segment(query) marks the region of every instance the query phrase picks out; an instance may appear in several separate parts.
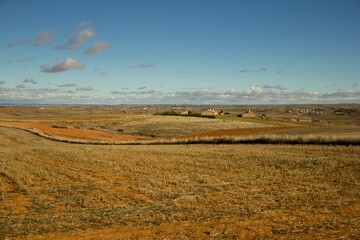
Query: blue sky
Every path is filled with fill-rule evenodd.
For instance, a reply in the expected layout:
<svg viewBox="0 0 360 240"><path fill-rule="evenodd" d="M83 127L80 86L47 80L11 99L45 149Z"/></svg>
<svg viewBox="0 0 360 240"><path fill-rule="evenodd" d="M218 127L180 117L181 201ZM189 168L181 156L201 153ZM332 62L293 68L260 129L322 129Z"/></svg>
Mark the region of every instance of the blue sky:
<svg viewBox="0 0 360 240"><path fill-rule="evenodd" d="M132 104L252 104L295 103L360 103L360 0L308 0L296 1L274 0L199 0L195 1L155 0L102 0L56 1L34 0L0 0L0 103L17 103Z"/></svg>

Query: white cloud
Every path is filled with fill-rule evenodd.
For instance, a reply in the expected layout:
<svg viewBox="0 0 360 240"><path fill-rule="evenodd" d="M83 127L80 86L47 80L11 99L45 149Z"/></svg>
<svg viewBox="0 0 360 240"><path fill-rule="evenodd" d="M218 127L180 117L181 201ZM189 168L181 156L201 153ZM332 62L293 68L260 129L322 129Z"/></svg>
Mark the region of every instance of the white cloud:
<svg viewBox="0 0 360 240"><path fill-rule="evenodd" d="M85 29L81 30L78 31L75 36L69 39L68 42L60 46L56 47L56 49L61 50L71 50L76 48L80 48L84 42L85 41L92 38L96 36L96 33L95 28L91 27L86 27Z"/></svg>
<svg viewBox="0 0 360 240"><path fill-rule="evenodd" d="M87 55L93 55L103 52L106 48L110 46L110 42L104 41L102 42L100 42L95 44L91 47L86 50L85 50L84 54Z"/></svg>
<svg viewBox="0 0 360 240"><path fill-rule="evenodd" d="M34 44L36 46L48 44L54 41L54 37L50 34L52 34L53 30L46 30L38 34L36 40Z"/></svg>
<svg viewBox="0 0 360 240"><path fill-rule="evenodd" d="M54 73L67 71L75 69L82 69L86 66L83 64L78 60L70 58L69 58L61 62L59 62L52 66L46 65L42 65L40 68L41 71L47 73Z"/></svg>

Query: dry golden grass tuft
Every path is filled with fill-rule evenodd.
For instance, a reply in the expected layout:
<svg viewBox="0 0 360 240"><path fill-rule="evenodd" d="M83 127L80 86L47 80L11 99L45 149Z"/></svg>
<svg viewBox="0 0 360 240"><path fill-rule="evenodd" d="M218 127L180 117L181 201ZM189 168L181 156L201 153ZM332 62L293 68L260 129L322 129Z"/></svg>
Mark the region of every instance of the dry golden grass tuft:
<svg viewBox="0 0 360 240"><path fill-rule="evenodd" d="M11 239L226 239L358 239L360 235L360 146L258 144L216 145L207 144L187 145L88 145L70 144L48 140L22 130L0 127L0 238Z"/></svg>

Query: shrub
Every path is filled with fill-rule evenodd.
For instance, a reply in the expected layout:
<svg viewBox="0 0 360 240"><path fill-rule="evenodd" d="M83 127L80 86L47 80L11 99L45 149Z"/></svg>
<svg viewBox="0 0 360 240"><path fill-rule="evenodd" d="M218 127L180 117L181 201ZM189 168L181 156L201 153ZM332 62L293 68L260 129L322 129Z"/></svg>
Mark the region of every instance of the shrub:
<svg viewBox="0 0 360 240"><path fill-rule="evenodd" d="M214 119L216 117L212 115L202 115L201 113L197 113L189 112L188 114L184 114L184 115L174 111L166 111L162 112L158 112L153 115L173 116L177 116L190 117L197 117L206 118L210 118Z"/></svg>

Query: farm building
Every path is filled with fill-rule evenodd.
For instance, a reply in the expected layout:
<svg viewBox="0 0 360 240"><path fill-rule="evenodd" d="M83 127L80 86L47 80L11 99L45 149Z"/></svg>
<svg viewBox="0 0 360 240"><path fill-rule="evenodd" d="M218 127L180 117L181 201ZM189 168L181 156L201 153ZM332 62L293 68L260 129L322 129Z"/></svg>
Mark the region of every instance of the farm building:
<svg viewBox="0 0 360 240"><path fill-rule="evenodd" d="M221 110L218 114L222 116L226 115L230 115L230 113L228 112L224 112L224 110Z"/></svg>
<svg viewBox="0 0 360 240"><path fill-rule="evenodd" d="M181 115L189 115L189 113L192 113L188 111L184 111L179 114Z"/></svg>
<svg viewBox="0 0 360 240"><path fill-rule="evenodd" d="M214 116L218 114L216 110L214 109L208 109L210 110L201 113L201 115L206 116Z"/></svg>
<svg viewBox="0 0 360 240"><path fill-rule="evenodd" d="M256 113L252 112L249 110L248 110L243 113L238 115L238 117L251 118L252 118L256 117Z"/></svg>

